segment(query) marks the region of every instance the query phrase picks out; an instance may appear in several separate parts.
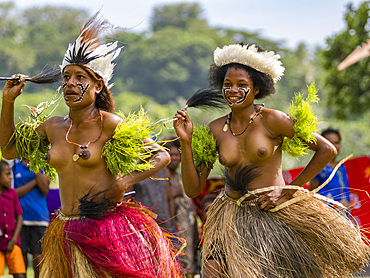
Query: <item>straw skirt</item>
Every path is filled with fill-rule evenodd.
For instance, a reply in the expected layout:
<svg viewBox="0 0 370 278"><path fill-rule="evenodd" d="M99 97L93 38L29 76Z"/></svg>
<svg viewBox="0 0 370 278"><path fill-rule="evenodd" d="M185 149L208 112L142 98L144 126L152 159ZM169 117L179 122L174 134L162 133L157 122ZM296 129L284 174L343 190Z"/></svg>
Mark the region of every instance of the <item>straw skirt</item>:
<svg viewBox="0 0 370 278"><path fill-rule="evenodd" d="M369 259L369 250L366 241L359 228L354 225L343 212L335 210L322 201L310 196L275 212L261 210L255 200L244 202L238 207L235 199L228 197L223 191L209 208L207 220L204 229L204 243L202 253L202 267L209 260L217 260L222 270L221 277L243 278L247 277L286 278L350 277L361 268ZM296 195L303 194L299 191Z"/></svg>
<svg viewBox="0 0 370 278"><path fill-rule="evenodd" d="M163 278L174 277L180 277L178 264L176 261L174 252L171 247L170 235L166 234L156 223L139 205L125 203L112 211L105 213L101 219L97 220L75 216L67 216L59 211L49 226L43 241L43 248L42 261L40 267L40 277L57 278L77 277L81 278L104 277L159 277Z"/></svg>

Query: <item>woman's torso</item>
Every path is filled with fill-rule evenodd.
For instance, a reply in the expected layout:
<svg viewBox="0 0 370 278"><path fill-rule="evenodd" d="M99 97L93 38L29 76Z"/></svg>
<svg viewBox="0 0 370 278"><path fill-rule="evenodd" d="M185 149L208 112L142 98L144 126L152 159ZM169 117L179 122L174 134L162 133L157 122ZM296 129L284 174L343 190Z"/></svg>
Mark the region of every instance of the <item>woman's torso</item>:
<svg viewBox="0 0 370 278"><path fill-rule="evenodd" d="M47 157L47 161L51 166L55 168L58 174L61 200L61 209L66 215L74 214L78 214L79 199L90 192L95 193L106 189L116 180L116 176L112 175L107 168L104 160L101 156L101 152L105 142L112 137L115 125L117 124L117 120L113 114L103 112L104 118L102 131L100 127L100 121L90 121L82 123L77 127L72 127L67 139L66 134L70 126L70 119L66 119L61 117L54 117L45 122L44 129L48 140L51 144L51 148L48 153ZM87 149L91 156L86 160L79 158L76 162L73 158L73 154L78 154L82 151L80 147L66 141L84 145L99 138L97 141L90 143Z"/></svg>
<svg viewBox="0 0 370 278"><path fill-rule="evenodd" d="M263 109L261 115L255 118L244 133L239 136L234 136L230 131L230 127L225 133L223 130L226 120L226 116L218 119L210 124L210 128L216 139L219 147L219 162L223 165L230 176L234 179L238 169L247 166L255 166L255 171L259 174L251 181L245 185L247 190L253 190L259 188L284 184L284 180L282 174L282 157L281 144L284 137L275 130L269 126L273 123L269 120L277 112L279 116L283 115L279 111L267 109ZM241 193L234 191L226 184L225 191L230 197L237 198L241 197ZM287 121L288 115L283 121Z"/></svg>

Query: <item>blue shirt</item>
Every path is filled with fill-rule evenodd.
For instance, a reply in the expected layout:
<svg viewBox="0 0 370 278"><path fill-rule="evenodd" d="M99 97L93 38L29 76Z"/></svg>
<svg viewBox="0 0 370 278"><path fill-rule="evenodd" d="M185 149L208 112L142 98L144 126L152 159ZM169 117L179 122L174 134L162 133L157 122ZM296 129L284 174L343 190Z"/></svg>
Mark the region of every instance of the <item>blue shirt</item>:
<svg viewBox="0 0 370 278"><path fill-rule="evenodd" d="M49 213L47 205L47 196L42 194L39 188L36 185L31 191L19 199L23 212L23 225L30 226L48 226L49 220ZM14 180L14 187L15 189L22 186L27 183L37 178L36 177L35 173L28 168L22 161L16 160L12 168Z"/></svg>
<svg viewBox="0 0 370 278"><path fill-rule="evenodd" d="M345 166L341 165L330 182L319 191L320 194L333 199L336 201L341 202L344 200L350 202L350 196L348 180L347 172ZM317 175L314 178L320 185L325 182L332 172L335 169L327 164L324 169Z"/></svg>

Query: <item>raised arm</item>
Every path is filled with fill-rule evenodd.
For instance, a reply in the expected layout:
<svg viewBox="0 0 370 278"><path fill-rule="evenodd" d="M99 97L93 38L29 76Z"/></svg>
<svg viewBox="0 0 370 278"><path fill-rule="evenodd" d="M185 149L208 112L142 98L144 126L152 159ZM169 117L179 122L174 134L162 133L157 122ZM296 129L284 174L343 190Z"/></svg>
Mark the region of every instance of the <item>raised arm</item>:
<svg viewBox="0 0 370 278"><path fill-rule="evenodd" d="M193 198L199 195L206 182L207 178L209 174L209 170L206 166L202 167L201 168L200 174L195 167L193 159L192 146L192 141L193 125L185 109L177 111L176 116L177 120L173 122L176 132L180 139L181 149L181 171L184 190L187 196Z"/></svg>
<svg viewBox="0 0 370 278"><path fill-rule="evenodd" d="M21 81L7 81L5 85L3 90L2 101L2 106L0 122L0 145L3 157L7 159L12 159L16 158L16 154L15 137L9 142L15 130L14 119L14 104L15 100L22 92L26 82L23 75L17 75L21 77ZM14 74L12 77L16 77Z"/></svg>

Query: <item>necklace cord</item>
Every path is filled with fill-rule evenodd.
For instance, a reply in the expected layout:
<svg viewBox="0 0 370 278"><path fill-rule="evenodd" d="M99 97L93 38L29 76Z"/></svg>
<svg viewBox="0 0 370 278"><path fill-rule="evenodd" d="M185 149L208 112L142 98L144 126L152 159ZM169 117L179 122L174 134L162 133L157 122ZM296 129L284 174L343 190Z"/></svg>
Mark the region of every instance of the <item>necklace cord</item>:
<svg viewBox="0 0 370 278"><path fill-rule="evenodd" d="M82 145L68 140L68 136L72 127L73 122L72 118L70 118L71 122L68 130L65 137L66 141L70 144L76 145L77 146L84 150L84 149L88 149L87 148L90 144L95 142L99 140L101 137L103 130L103 116L99 107L100 120L101 122L101 127L99 136L95 139L91 141L90 141L84 146Z"/></svg>
<svg viewBox="0 0 370 278"><path fill-rule="evenodd" d="M227 123L229 126L230 132L231 132L233 136L239 136L243 134L247 130L249 126L253 121L256 117L260 115L262 110L262 107L259 107L259 110L253 115L245 128L242 132L237 134L233 132L231 126L232 113L231 111L229 115L228 116Z"/></svg>

